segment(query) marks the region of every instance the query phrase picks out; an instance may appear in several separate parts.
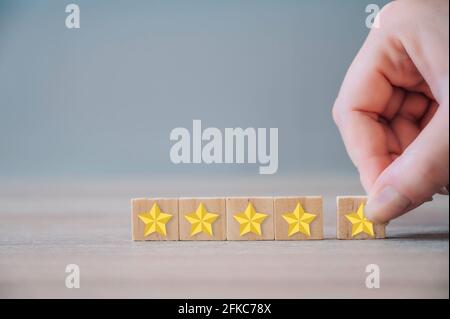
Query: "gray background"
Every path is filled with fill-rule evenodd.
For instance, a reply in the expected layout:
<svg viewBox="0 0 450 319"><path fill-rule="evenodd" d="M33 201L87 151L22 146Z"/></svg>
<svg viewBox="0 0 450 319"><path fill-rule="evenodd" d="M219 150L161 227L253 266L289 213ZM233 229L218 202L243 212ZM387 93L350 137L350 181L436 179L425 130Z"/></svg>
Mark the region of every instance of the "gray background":
<svg viewBox="0 0 450 319"><path fill-rule="evenodd" d="M386 1L298 1L252 0L230 1L73 1L81 7L81 30L70 30L65 27L65 6L71 1L1 1L0 6L0 176L132 176L208 174L258 174L257 165L173 165L169 158L169 132L179 126L191 128L193 119L201 119L204 127L279 127L279 175L312 173L355 174L331 117L331 108L347 68L367 35L365 6L369 3L383 5Z"/></svg>
<svg viewBox="0 0 450 319"><path fill-rule="evenodd" d="M150 297L183 298L344 298L449 298L448 197L435 196L435 200L391 222L387 230L389 239L369 241L336 241L336 195L363 194L357 174L349 160L331 116L331 108L347 68L367 35L365 6L374 0L290 1L286 0L132 1L73 1L81 6L81 30L69 30L64 26L66 1L40 1L0 0L0 298ZM130 238L130 198L174 196L323 195L324 241L220 242L132 242ZM202 119L203 126L228 127L279 127L279 172L272 176L258 176L258 165L173 165L169 159L169 131L178 126L191 127L193 119ZM371 262L382 268L381 289L365 289L365 268ZM81 289L65 289L65 266L71 263L79 264L81 271Z"/></svg>

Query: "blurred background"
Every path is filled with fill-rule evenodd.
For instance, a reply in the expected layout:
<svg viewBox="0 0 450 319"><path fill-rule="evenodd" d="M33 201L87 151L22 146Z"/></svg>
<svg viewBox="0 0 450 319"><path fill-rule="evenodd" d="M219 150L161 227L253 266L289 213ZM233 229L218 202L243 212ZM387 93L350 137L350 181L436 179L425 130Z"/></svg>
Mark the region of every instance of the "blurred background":
<svg viewBox="0 0 450 319"><path fill-rule="evenodd" d="M368 4L384 5L387 1L363 0L114 0L0 0L0 298L154 297L263 298L366 297L370 298L427 297L448 298L448 197L441 197L390 223L387 231L389 239L370 241L336 241L336 195L364 194L356 171L349 159L331 115L332 106L347 69L368 34L365 11ZM231 195L324 195L324 241L292 242L132 242L130 231L130 199L139 197L224 196ZM179 127L191 128L193 119L201 119L203 127L279 128L279 166L276 175L258 175L258 165L194 164L174 165L169 158L171 129ZM364 268L371 263L379 264L383 271L383 289L366 289ZM79 264L82 274L81 289L67 289L64 284L66 264ZM65 8L68 3L78 4L81 11L81 29L67 29Z"/></svg>
<svg viewBox="0 0 450 319"><path fill-rule="evenodd" d="M203 127L279 127L279 175L350 174L356 176L331 117L331 109L346 70L369 32L365 24L367 1L355 0L336 1L260 0L214 1L210 0L118 1L72 1L81 7L81 29L67 29L65 8L69 1L42 1L0 0L0 178L63 177L91 178L110 177L189 176L193 174L218 175L258 175L258 165L174 165L169 158L170 143L169 132L176 127L192 128L192 119L201 119ZM387 1L369 1L382 7Z"/></svg>

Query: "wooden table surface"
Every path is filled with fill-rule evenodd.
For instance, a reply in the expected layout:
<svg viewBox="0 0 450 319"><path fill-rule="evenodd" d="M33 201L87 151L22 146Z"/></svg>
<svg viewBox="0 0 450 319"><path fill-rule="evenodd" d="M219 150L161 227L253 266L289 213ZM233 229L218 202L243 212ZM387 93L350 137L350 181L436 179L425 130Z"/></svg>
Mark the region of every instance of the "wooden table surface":
<svg viewBox="0 0 450 319"><path fill-rule="evenodd" d="M434 201L389 224L387 231L389 239L364 241L340 241L335 239L335 195L363 194L356 177L318 177L242 176L236 179L204 176L191 178L102 179L93 180L45 179L4 179L0 181L0 298L110 298L328 298L407 298L412 297L449 298L449 244L448 240L449 202L447 197L438 196ZM279 241L261 242L134 242L130 240L130 198L135 197L178 196L291 195L324 195L325 235L327 240L294 242ZM80 266L81 286L78 290L65 288L66 264L76 264ZM367 264L378 264L381 272L381 288L368 290L365 285Z"/></svg>

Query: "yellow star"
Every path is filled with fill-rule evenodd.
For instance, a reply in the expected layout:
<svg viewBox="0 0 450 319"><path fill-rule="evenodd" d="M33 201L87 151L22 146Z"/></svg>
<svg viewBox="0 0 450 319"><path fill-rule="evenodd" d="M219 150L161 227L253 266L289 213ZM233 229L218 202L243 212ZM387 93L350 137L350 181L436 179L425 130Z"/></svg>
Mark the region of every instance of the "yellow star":
<svg viewBox="0 0 450 319"><path fill-rule="evenodd" d="M286 220L289 225L288 236L291 236L296 233L300 232L310 237L310 228L309 224L316 218L316 215L305 212L299 201L297 205L292 213L286 213L281 216Z"/></svg>
<svg viewBox="0 0 450 319"><path fill-rule="evenodd" d="M249 202L244 212L235 215L234 217L240 225L240 237L250 232L254 233L260 236L262 235L261 230L261 224L265 219L269 215L262 213L257 213L251 202Z"/></svg>
<svg viewBox="0 0 450 319"><path fill-rule="evenodd" d="M352 237L356 236L358 234L363 232L371 236L374 236L373 225L373 223L366 218L364 214L364 204L360 204L360 205L356 213L351 213L344 216L352 223Z"/></svg>
<svg viewBox="0 0 450 319"><path fill-rule="evenodd" d="M143 221L145 225L144 236L147 236L155 232L165 236L167 235L166 230L166 224L172 217L172 215L162 212L157 204L158 203L154 203L150 211L151 212L145 212L138 215L139 218Z"/></svg>
<svg viewBox="0 0 450 319"><path fill-rule="evenodd" d="M213 237L212 225L216 220L220 216L217 214L208 212L203 203L200 203L196 211L184 216L191 225L191 237L198 233L203 232Z"/></svg>

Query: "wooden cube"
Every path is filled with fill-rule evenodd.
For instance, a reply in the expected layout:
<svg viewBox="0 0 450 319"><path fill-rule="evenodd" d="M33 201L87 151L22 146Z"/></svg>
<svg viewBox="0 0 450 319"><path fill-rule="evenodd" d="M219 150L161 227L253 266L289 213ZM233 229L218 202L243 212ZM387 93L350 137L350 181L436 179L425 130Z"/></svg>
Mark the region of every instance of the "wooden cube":
<svg viewBox="0 0 450 319"><path fill-rule="evenodd" d="M178 229L178 199L168 198L141 198L141 199L132 199L132 212L131 216L132 232L132 239L137 241L150 240L179 240Z"/></svg>
<svg viewBox="0 0 450 319"><path fill-rule="evenodd" d="M365 217L363 210L368 198L364 196L337 196L337 239L380 239L385 238L385 224L376 224L367 220L361 219L361 215ZM369 234L371 228L373 231L373 235ZM373 225L370 227L370 223ZM359 211L360 215L357 214Z"/></svg>
<svg viewBox="0 0 450 319"><path fill-rule="evenodd" d="M274 240L274 226L273 203L273 197L231 197L227 199L226 207L227 213L227 240Z"/></svg>
<svg viewBox="0 0 450 319"><path fill-rule="evenodd" d="M179 228L180 240L226 240L226 205L225 198L179 198Z"/></svg>
<svg viewBox="0 0 450 319"><path fill-rule="evenodd" d="M274 201L275 227L275 240L306 240L323 239L323 201L321 196L307 196L303 197L276 197Z"/></svg>

